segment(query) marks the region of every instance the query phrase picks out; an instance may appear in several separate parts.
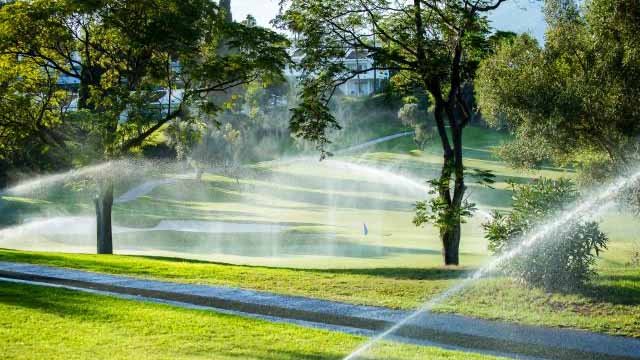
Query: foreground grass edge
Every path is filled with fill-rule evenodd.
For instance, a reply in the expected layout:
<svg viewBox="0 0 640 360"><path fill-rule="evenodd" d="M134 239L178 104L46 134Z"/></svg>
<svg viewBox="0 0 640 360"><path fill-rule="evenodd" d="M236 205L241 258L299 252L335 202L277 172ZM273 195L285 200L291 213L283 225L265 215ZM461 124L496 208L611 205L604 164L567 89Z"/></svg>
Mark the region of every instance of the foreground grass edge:
<svg viewBox="0 0 640 360"><path fill-rule="evenodd" d="M410 309L414 308L424 300L448 288L463 275L463 271L439 268L425 269L359 269L325 270L272 268L233 265L178 259L156 258L114 255L110 256L22 252L9 250L0 250L0 261L8 261L47 265L111 274L135 276L152 279L178 282L228 286L300 296L306 296L358 304ZM640 304L637 296L640 292L639 271L634 269L620 270L602 277L597 285L599 294L550 294L537 289L529 289L505 279L488 279L435 310L492 320L499 320L531 325L574 328L616 335L628 336L640 338Z"/></svg>

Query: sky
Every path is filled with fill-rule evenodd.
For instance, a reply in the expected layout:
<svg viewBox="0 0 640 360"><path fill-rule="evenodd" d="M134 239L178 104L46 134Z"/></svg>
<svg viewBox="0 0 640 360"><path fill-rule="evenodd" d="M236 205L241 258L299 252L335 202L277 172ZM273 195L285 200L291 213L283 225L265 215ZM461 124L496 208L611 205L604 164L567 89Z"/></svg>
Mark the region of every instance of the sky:
<svg viewBox="0 0 640 360"><path fill-rule="evenodd" d="M541 9L541 1L531 0L511 0L505 2L495 11L490 16L493 29L507 30L522 33L527 32L533 35L542 43L544 42L544 36L545 24ZM277 13L279 9L278 0L231 0L232 12L235 20L242 20L249 14L253 15L256 19L259 25L269 27L269 22Z"/></svg>

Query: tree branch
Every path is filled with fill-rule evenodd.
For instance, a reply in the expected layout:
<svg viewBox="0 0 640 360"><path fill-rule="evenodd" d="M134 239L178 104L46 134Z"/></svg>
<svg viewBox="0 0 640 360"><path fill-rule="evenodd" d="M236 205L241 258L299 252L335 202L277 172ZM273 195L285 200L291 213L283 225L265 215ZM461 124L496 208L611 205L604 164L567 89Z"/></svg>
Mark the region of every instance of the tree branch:
<svg viewBox="0 0 640 360"><path fill-rule="evenodd" d="M178 109L174 112L170 113L163 119L159 121L154 125L152 127L141 133L136 137L127 141L122 145L121 149L121 153L125 153L132 148L138 146L142 144L144 140L150 136L161 127L168 122L173 119L177 118L182 112L183 103L181 103Z"/></svg>

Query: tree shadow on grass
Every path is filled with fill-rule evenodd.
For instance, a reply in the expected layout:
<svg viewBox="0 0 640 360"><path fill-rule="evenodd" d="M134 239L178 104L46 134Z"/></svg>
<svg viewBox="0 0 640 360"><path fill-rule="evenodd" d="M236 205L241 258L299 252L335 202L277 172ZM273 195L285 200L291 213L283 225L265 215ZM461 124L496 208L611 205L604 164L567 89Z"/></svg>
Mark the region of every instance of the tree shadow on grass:
<svg viewBox="0 0 640 360"><path fill-rule="evenodd" d="M568 295L576 295L587 300L585 307L601 304L635 306L640 305L640 271L636 274L626 275L616 274L610 274L600 275L594 278L592 282L582 285L578 285L572 288L547 289L539 288L549 294ZM591 311L586 308L585 311Z"/></svg>
<svg viewBox="0 0 640 360"><path fill-rule="evenodd" d="M340 269L318 270L308 270L315 272L336 274L349 275L362 275L396 279L403 280L449 280L462 279L470 273L470 269L458 268L449 269L445 268L372 268L370 269Z"/></svg>
<svg viewBox="0 0 640 360"><path fill-rule="evenodd" d="M303 273L367 276L403 280L452 280L461 279L470 274L474 270L467 268L446 268L442 267L424 268L401 268L397 267L381 268L334 269L312 269L290 268L279 268L278 269L293 271ZM143 256L138 257L150 260L184 263L200 264L205 265L210 264L240 267L249 269L253 268L270 269L275 269L271 267L244 265L236 265L218 262L214 263L206 261L178 258Z"/></svg>
<svg viewBox="0 0 640 360"><path fill-rule="evenodd" d="M91 310L92 306L83 306L83 304L93 304L94 299L81 296L78 292L71 290L38 286L23 284L0 282L0 304L3 304L19 308L26 308L67 318L72 317L104 321L106 322L110 321L110 317L108 313L102 313Z"/></svg>
<svg viewBox="0 0 640 360"><path fill-rule="evenodd" d="M161 261L207 265L218 265L240 267L249 269L253 268L260 269L279 269L304 273L325 274L370 276L403 280L453 280L463 278L471 273L474 270L466 268L446 268L442 267L426 268L400 268L396 267L382 268L333 269L310 269L283 267L276 268L264 266L238 265L220 262L212 262L203 260L167 257L143 256L135 256L135 258L140 258L155 261Z"/></svg>
<svg viewBox="0 0 640 360"><path fill-rule="evenodd" d="M595 302L615 304L616 305L640 305L640 270L638 274L626 275L601 275L595 282L575 291L579 294L584 296Z"/></svg>
<svg viewBox="0 0 640 360"><path fill-rule="evenodd" d="M388 268L332 269L306 269L279 267L278 269L304 273L366 276L405 280L452 280L464 277L472 270L467 268L446 268L442 267L424 268L400 268L396 267ZM127 263L120 266L118 264L102 263L98 255L87 255L85 259L77 257L71 260L67 259L64 254L25 253L11 250L0 251L0 260L14 262L40 263L49 265L101 271L101 269L110 273L125 274L154 275L153 267L139 267L133 270ZM227 263L172 257L148 256L132 256L123 255L119 257L170 263L178 263L199 265L228 266L250 269L275 269L271 267L244 265L235 265ZM145 269L149 271L140 271Z"/></svg>
<svg viewBox="0 0 640 360"><path fill-rule="evenodd" d="M312 353L289 350L269 350L267 354L252 354L250 358L260 360L285 360L290 359L292 360L296 359L315 360L339 360L344 358L349 353L337 354L335 352L324 354ZM401 360L407 358L401 355L396 356L387 354L383 355L369 354L358 357L364 360ZM241 359L246 359L246 354L239 354L235 353L231 354L228 353L224 356ZM346 351L349 351L349 347L345 346Z"/></svg>
<svg viewBox="0 0 640 360"><path fill-rule="evenodd" d="M468 194L472 201L479 203L484 207L494 208L497 207L507 207L511 206L512 200L512 194L511 190L505 189L493 189L479 185L473 184L469 186Z"/></svg>

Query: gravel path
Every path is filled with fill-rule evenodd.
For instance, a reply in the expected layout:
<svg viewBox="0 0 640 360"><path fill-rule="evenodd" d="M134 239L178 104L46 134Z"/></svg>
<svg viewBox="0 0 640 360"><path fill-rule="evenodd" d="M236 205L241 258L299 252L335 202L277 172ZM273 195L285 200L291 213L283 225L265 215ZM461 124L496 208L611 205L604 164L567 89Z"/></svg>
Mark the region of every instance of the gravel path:
<svg viewBox="0 0 640 360"><path fill-rule="evenodd" d="M207 286L156 281L36 265L0 262L0 277L21 281L43 283L128 296L140 300L169 303L175 305L218 310L259 318L370 336L408 315L409 311L349 304L330 301L218 286ZM395 340L487 354L501 355L513 358L576 359L640 359L640 340L606 335L576 330L546 328L475 319L456 315L438 314L427 314L418 318L395 334Z"/></svg>

